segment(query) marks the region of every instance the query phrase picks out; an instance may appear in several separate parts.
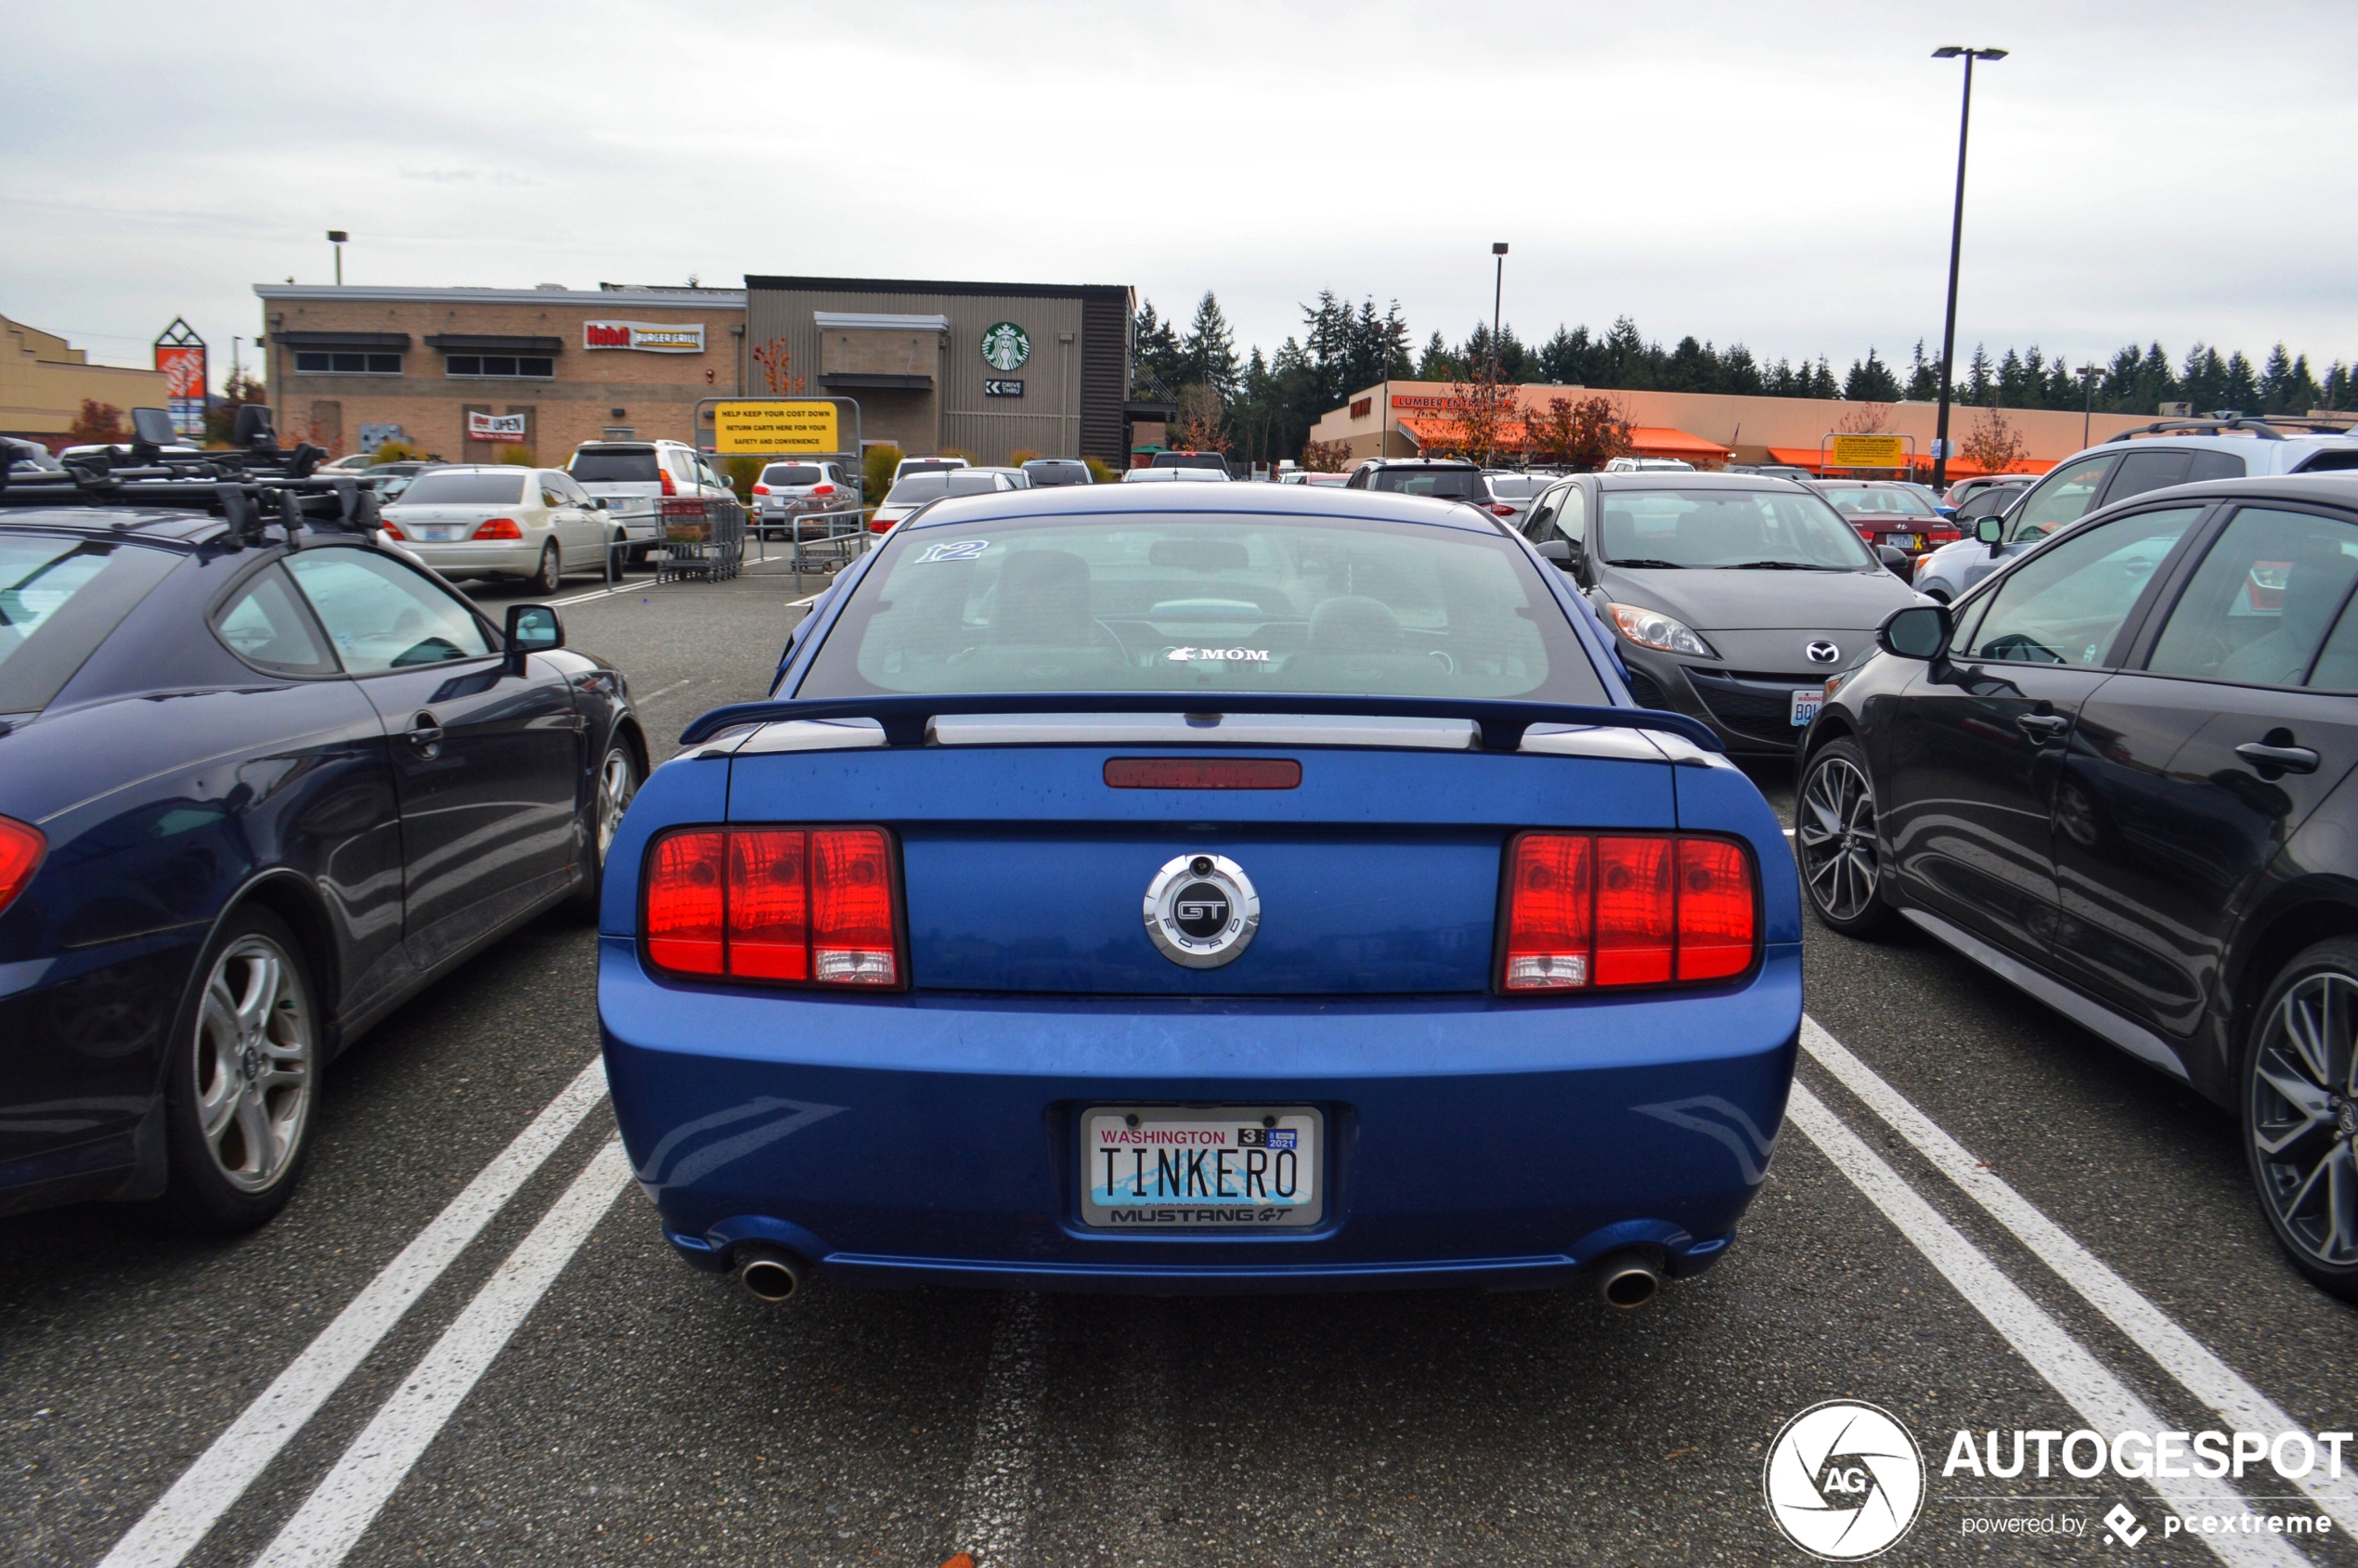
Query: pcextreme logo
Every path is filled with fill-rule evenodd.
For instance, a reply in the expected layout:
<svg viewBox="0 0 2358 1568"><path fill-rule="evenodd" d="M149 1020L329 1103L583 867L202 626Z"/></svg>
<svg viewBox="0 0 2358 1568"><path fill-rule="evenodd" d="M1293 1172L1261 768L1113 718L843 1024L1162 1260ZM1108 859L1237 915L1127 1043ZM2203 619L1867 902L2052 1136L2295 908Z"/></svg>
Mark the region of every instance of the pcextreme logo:
<svg viewBox="0 0 2358 1568"><path fill-rule="evenodd" d="M1912 1436L1896 1418L1872 1403L1834 1399L1809 1407L1788 1421L1770 1445L1763 1474L1764 1499L1774 1523L1792 1544L1824 1562L1856 1562L1874 1557L1900 1541L1916 1523L1924 1498L1924 1463Z"/></svg>

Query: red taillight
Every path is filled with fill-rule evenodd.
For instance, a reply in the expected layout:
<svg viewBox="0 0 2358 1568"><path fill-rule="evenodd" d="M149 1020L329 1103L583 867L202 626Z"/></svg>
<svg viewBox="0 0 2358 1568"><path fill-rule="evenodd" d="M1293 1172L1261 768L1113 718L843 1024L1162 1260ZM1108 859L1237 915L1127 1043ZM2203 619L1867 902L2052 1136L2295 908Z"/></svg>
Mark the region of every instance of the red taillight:
<svg viewBox="0 0 2358 1568"><path fill-rule="evenodd" d="M1759 918L1756 882L1748 850L1734 841L1690 836L1530 834L1511 845L1501 987L1509 991L1710 982L1743 974L1753 963Z"/></svg>
<svg viewBox="0 0 2358 1568"><path fill-rule="evenodd" d="M380 526L386 535L393 539L406 541L408 538L395 524L389 520L381 518Z"/></svg>
<svg viewBox="0 0 2358 1568"><path fill-rule="evenodd" d="M1511 506L1501 503L1493 503L1486 508L1493 515L1502 518L1509 517L1514 515L1514 510Z"/></svg>
<svg viewBox="0 0 2358 1568"><path fill-rule="evenodd" d="M822 482L812 486L810 493L815 496L828 496L834 494L836 488L831 482Z"/></svg>
<svg viewBox="0 0 2358 1568"><path fill-rule="evenodd" d="M678 493L673 477L667 468L658 466L658 475L661 486L661 495L667 497L674 496Z"/></svg>
<svg viewBox="0 0 2358 1568"><path fill-rule="evenodd" d="M514 520L507 518L492 518L477 526L471 537L478 540L519 540L522 537L521 529Z"/></svg>
<svg viewBox="0 0 2358 1568"><path fill-rule="evenodd" d="M688 830L659 839L649 860L644 899L647 955L657 966L683 975L799 984L895 988L900 981L891 842L881 828L752 828Z"/></svg>
<svg viewBox="0 0 2358 1568"><path fill-rule="evenodd" d="M0 911L4 911L31 881L45 851L45 837L35 826L0 816Z"/></svg>
<svg viewBox="0 0 2358 1568"><path fill-rule="evenodd" d="M879 516L871 520L869 526L871 532L879 534L889 531L893 525L893 520L887 520Z"/></svg>
<svg viewBox="0 0 2358 1568"><path fill-rule="evenodd" d="M757 496L767 495L771 493L767 484L756 483L752 487L752 493Z"/></svg>
<svg viewBox="0 0 2358 1568"><path fill-rule="evenodd" d="M1963 536L1956 530L1942 529L1940 530L1927 530L1924 536L1928 545L1935 545L1956 541Z"/></svg>
<svg viewBox="0 0 2358 1568"><path fill-rule="evenodd" d="M656 845L649 867L645 895L645 927L650 958L661 967L686 974L719 975L724 972L724 865L727 836L720 830L700 830L668 836Z"/></svg>

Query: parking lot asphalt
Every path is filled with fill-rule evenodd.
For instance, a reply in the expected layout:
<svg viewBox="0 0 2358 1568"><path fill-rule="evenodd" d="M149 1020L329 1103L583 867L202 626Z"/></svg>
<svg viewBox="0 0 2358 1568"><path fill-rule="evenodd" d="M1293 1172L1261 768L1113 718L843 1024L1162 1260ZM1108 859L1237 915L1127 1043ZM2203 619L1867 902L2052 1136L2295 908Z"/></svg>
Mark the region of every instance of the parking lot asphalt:
<svg viewBox="0 0 2358 1568"><path fill-rule="evenodd" d="M1186 1300L816 1289L779 1308L677 1263L615 1160L595 1057L594 940L586 920L554 915L513 936L398 1013L332 1065L304 1186L277 1223L231 1242L158 1235L128 1209L95 1205L0 1221L0 1561L31 1563L594 1563L1039 1564L1800 1562L1762 1504L1762 1458L1788 1419L1827 1398L1872 1401L1911 1430L1929 1471L1921 1520L1883 1562L2357 1562L2358 1489L2183 1481L2171 1497L2115 1475L1989 1480L1940 1473L1957 1431L2352 1426L2358 1316L2283 1265L2258 1214L2229 1118L1921 937L1867 945L1808 927L1802 1085L1743 1236L1720 1266L1626 1314L1577 1291ZM767 564L726 584L572 581L561 596L570 640L626 669L659 756L697 712L760 693L800 602L825 584ZM2165 1536L2170 1507L2333 1515L2324 1538ZM2102 1517L2118 1503L2136 1516L2134 1549L2108 1539ZM1789 813L1790 769L1751 770ZM2016 1519L2025 1534L1967 1534L1973 1521Z"/></svg>

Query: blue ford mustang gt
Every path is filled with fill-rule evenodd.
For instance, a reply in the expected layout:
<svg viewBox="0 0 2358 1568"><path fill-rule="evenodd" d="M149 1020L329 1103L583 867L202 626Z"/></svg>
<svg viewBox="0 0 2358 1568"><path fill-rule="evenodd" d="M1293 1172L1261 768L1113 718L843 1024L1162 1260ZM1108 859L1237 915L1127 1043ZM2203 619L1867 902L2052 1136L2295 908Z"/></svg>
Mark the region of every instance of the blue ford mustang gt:
<svg viewBox="0 0 2358 1568"><path fill-rule="evenodd" d="M1598 1282L1626 1305L1719 1256L1761 1182L1790 1084L1802 1003L1796 875L1777 819L1697 722L1633 706L1604 633L1555 570L1486 514L1456 503L1388 494L1239 486L1072 488L941 500L898 526L796 628L770 700L707 713L639 794L615 841L602 907L600 1012L615 1107L636 1172L681 1256L778 1299L816 1271L847 1281L1172 1293Z"/></svg>

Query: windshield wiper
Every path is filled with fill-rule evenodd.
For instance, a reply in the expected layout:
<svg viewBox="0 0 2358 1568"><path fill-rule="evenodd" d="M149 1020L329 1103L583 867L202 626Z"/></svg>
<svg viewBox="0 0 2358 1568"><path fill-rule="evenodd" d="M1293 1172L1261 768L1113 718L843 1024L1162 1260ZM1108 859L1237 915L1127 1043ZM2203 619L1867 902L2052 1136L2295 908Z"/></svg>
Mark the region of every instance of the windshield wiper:
<svg viewBox="0 0 2358 1568"><path fill-rule="evenodd" d="M1820 564L1781 560L1762 560L1717 566L1716 570L1768 570L1843 571L1854 569Z"/></svg>
<svg viewBox="0 0 2358 1568"><path fill-rule="evenodd" d="M1661 560L1643 558L1626 559L1614 558L1605 564L1618 567L1643 569L1684 569L1683 564Z"/></svg>

